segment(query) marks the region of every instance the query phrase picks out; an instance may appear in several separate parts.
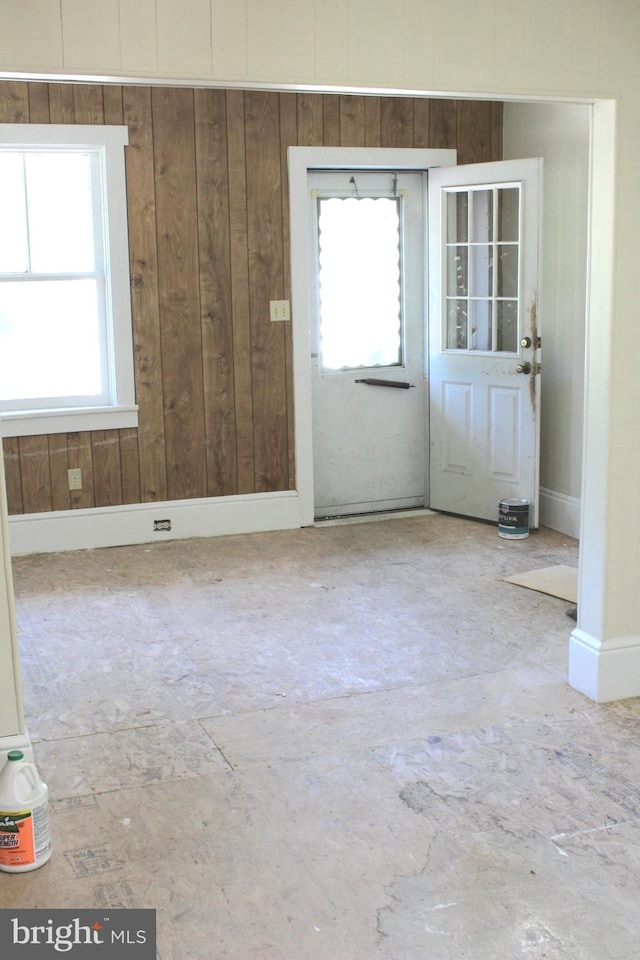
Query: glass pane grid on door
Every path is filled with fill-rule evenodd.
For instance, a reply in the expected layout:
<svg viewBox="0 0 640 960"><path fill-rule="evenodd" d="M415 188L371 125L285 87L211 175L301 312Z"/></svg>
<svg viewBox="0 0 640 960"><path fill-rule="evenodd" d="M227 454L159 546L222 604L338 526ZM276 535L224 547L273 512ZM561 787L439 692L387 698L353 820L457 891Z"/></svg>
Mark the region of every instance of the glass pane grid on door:
<svg viewBox="0 0 640 960"><path fill-rule="evenodd" d="M520 220L520 187L517 183L473 188L446 190L444 254L444 349L490 353L518 353L520 265L519 224Z"/></svg>

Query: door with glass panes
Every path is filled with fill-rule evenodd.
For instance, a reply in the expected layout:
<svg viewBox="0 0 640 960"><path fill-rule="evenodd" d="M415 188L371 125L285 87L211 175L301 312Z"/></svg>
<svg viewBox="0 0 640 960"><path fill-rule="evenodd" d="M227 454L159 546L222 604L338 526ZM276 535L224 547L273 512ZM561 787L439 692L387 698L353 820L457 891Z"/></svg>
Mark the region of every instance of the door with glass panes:
<svg viewBox="0 0 640 960"><path fill-rule="evenodd" d="M429 505L434 509L495 521L500 499L525 498L531 501L531 526L537 526L538 501L540 354L537 303L542 161L535 159L432 169L423 173L364 172L310 172L312 272L311 310L313 445L316 518ZM428 244L423 195L428 180ZM426 316L424 277L429 274L429 310Z"/></svg>
<svg viewBox="0 0 640 960"><path fill-rule="evenodd" d="M500 499L527 499L531 502L530 524L537 527L539 476L540 342L537 301L542 171L542 160L528 159L432 170L429 175L429 253L430 507L486 520L496 520Z"/></svg>
<svg viewBox="0 0 640 960"><path fill-rule="evenodd" d="M424 174L410 171L310 171L308 181L311 210L312 248L312 390L315 517L348 515L421 506L425 501L426 466L424 350Z"/></svg>

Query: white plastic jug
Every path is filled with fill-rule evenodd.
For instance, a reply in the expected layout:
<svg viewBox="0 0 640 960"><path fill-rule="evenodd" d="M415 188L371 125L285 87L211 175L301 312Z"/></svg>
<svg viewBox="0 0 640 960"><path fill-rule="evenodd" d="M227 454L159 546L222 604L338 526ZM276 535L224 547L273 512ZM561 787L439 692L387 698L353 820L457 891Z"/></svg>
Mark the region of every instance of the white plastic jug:
<svg viewBox="0 0 640 960"><path fill-rule="evenodd" d="M25 759L21 751L15 750L8 753L7 761L0 774L0 870L13 873L30 871L39 867L48 861L51 855L51 843L49 826L48 787L41 781L34 764Z"/></svg>

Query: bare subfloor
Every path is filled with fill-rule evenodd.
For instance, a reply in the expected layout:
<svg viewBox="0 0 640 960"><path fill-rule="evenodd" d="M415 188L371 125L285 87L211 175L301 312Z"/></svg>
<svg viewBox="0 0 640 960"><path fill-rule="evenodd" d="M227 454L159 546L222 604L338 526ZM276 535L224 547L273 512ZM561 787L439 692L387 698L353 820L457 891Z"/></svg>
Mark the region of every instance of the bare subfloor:
<svg viewBox="0 0 640 960"><path fill-rule="evenodd" d="M501 540L493 526L440 516L424 516L360 524L22 558L14 564L26 708L38 766L51 791L54 852L49 864L30 874L0 877L1 907L149 907L158 910L158 956L163 960L506 960L518 957L578 960L637 960L640 931L640 702L596 706L565 684L570 603L505 583L503 577L538 567L577 563L577 543L545 529L522 541Z"/></svg>

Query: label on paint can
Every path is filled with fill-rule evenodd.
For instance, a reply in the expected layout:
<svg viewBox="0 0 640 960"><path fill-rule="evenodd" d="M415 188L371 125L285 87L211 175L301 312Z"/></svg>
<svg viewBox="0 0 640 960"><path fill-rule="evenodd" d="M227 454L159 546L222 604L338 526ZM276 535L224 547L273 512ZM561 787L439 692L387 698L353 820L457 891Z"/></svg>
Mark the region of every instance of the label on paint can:
<svg viewBox="0 0 640 960"><path fill-rule="evenodd" d="M530 501L525 499L507 499L499 501L499 511L498 534L501 538L512 539L523 539L529 537L529 513Z"/></svg>

